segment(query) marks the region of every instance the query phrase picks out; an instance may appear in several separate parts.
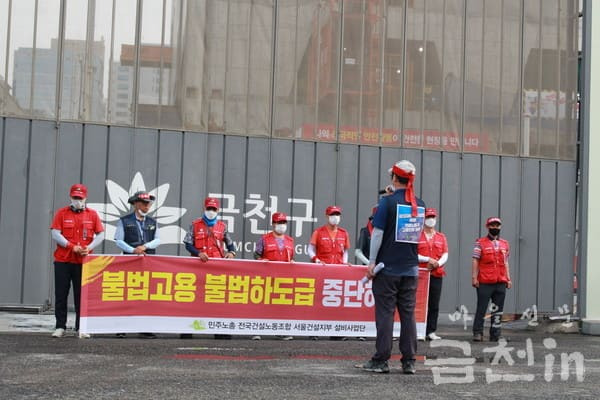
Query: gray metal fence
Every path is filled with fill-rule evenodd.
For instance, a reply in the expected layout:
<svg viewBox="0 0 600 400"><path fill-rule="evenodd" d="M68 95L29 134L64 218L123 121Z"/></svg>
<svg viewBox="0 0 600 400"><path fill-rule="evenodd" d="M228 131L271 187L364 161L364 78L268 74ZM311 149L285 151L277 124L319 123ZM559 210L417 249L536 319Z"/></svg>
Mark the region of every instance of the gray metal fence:
<svg viewBox="0 0 600 400"><path fill-rule="evenodd" d="M573 276L576 162L353 145L173 131L64 123L59 126L50 121L5 118L1 120L0 211L0 273L0 304L42 304L52 299L52 250L49 228L54 210L67 204L69 185L82 181L89 189L88 202L101 209L110 240L115 219L126 212L123 197L142 183L148 191L156 188L158 209L153 216L158 218L166 242L176 242L192 220L201 214L203 198L210 193L219 195L241 257L252 258L252 244L260 237L256 232L269 229L270 207L291 214L290 233L295 236L299 261L306 261L305 248L313 229L324 222L324 208L333 203L343 206L342 226L348 229L354 241L377 199L377 190L388 183L387 169L397 160L407 158L417 166L416 190L428 205L440 209L439 227L449 238L450 253L441 304L441 312L451 312L463 305L473 311L475 302L474 290L470 285L470 262L474 239L484 233L483 222L488 215L500 215L504 221L502 234L512 245L510 258L514 287L508 295L505 311L519 313L535 304L540 311L549 311L571 300ZM159 254L187 255L182 245L172 243L159 246ZM114 242L106 241L99 251L116 254Z"/></svg>

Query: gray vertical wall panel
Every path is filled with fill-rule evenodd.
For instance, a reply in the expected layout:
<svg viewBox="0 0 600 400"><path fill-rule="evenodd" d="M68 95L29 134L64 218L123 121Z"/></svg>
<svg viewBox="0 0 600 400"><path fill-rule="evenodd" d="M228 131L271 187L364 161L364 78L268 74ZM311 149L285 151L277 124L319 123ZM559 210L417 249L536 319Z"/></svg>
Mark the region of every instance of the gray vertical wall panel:
<svg viewBox="0 0 600 400"><path fill-rule="evenodd" d="M422 183L422 174L423 172L421 159L422 157L422 151L417 149L402 149L401 155L402 155L401 159L405 159L413 163L416 169L416 175L414 185L415 194L419 197L422 197L421 191Z"/></svg>
<svg viewBox="0 0 600 400"><path fill-rule="evenodd" d="M27 197L27 179L29 151L30 121L7 118L5 123L4 142L2 157L2 186L1 201L2 209L0 215L0 250L3 255L2 264L5 270L0 285L0 302L11 303L22 303L23 255L23 244L25 236L25 224Z"/></svg>
<svg viewBox="0 0 600 400"><path fill-rule="evenodd" d="M381 148L380 165L380 187L383 188L391 183L390 177L388 171L394 164L396 162L402 159L402 153L401 149L397 148Z"/></svg>
<svg viewBox="0 0 600 400"><path fill-rule="evenodd" d="M441 152L427 151L423 151L423 160L419 175L421 178L421 189L420 196L425 203L427 207L440 208L440 204L441 192L440 188L441 168L442 161Z"/></svg>
<svg viewBox="0 0 600 400"><path fill-rule="evenodd" d="M500 188L499 182L500 180L500 157L484 155L482 157L481 186L481 203L480 226L483 226L487 218L491 216L499 216Z"/></svg>
<svg viewBox="0 0 600 400"><path fill-rule="evenodd" d="M555 258L555 218L548 218L556 215L556 196L557 192L556 183L556 162L552 161L540 161L540 175L539 228L538 264L537 285L539 289L536 303L539 310L552 310L554 305L554 280Z"/></svg>
<svg viewBox="0 0 600 400"><path fill-rule="evenodd" d="M316 165L315 154L316 143L299 141L294 143L293 170L293 198L302 199L308 199L313 201L312 205L312 209L307 211L314 218L318 218L318 211L314 202L315 187L314 186L314 178ZM312 223L303 223L301 226L301 235L298 237L294 236L296 244L302 244L302 254L296 254L296 260L305 262L309 261L306 250L306 246L309 242L313 229L323 220L322 219ZM304 205L298 204L293 204L290 209L290 213L295 216L305 216L307 212ZM297 223L293 223L289 228L295 231L297 228Z"/></svg>
<svg viewBox="0 0 600 400"><path fill-rule="evenodd" d="M271 144L271 158L269 167L270 177L270 183L269 194L278 198L277 211L284 212L290 216L291 205L288 201L292 196L293 174L293 165L294 143L288 140L273 140ZM294 236L290 232L292 224L288 222L288 234Z"/></svg>
<svg viewBox="0 0 600 400"><path fill-rule="evenodd" d="M157 206L170 207L180 208L181 200L181 167L182 163L181 159L183 136L182 132L168 131L164 130L159 132L158 157L157 186L161 186L165 184L169 184L169 189L164 198L157 198L156 201ZM180 255L182 249L179 244L170 244L162 243L158 249L159 254L172 255ZM178 224L182 216L180 209L174 217ZM161 215L154 214L160 228L161 222ZM172 218L169 218L166 222L171 223ZM184 239L181 236L179 243ZM169 208L165 210L173 210ZM163 214L162 218L166 218ZM152 189L148 186L147 189Z"/></svg>
<svg viewBox="0 0 600 400"><path fill-rule="evenodd" d="M81 124L71 123L61 123L58 132L58 137L56 161L54 196L54 208L57 209L65 206L69 204L69 189L72 184L81 182L81 168L82 164L81 157L82 153L83 127Z"/></svg>
<svg viewBox="0 0 600 400"><path fill-rule="evenodd" d="M82 169L82 182L88 187L88 203L105 203L107 171L108 137L108 127L97 125L85 125L83 129ZM94 253L102 253L105 251L106 243L101 243L94 251Z"/></svg>
<svg viewBox="0 0 600 400"><path fill-rule="evenodd" d="M267 232L271 230L270 225L271 212L265 210L271 206L269 194L269 173L270 155L271 151L268 139L262 138L249 138L247 143L248 149L248 156L247 165L245 173L246 181L246 191L244 199L250 199L250 194L258 195L258 199L253 199L250 201L262 201L264 205L259 210L253 211L256 206L254 203L249 202L243 206L242 213L249 215L244 219L245 224L243 235L239 240L250 243L248 247L244 249L244 258L249 259L253 259L254 245L262 235L252 233L252 223L256 224L255 231ZM262 213L264 218L257 214Z"/></svg>
<svg viewBox="0 0 600 400"><path fill-rule="evenodd" d="M447 237L449 252L449 257L445 268L447 273L443 281L442 297L440 303L440 311L444 313L453 312L462 305L458 295L460 280L464 278L465 272L471 269L470 259L467 263L461 261L460 253L461 223L461 189L461 162L460 155L456 153L442 153L441 176L441 203L439 208L438 227ZM442 313L439 319L440 323L447 322ZM472 245L472 240L463 244L467 248Z"/></svg>
<svg viewBox="0 0 600 400"><path fill-rule="evenodd" d="M48 194L53 192L54 179L53 175L55 159L56 141L56 133L53 122L43 121L33 121L31 129L30 160L28 183L27 218L26 222L27 234L24 243L25 248L37 250L25 252L23 281L23 304L44 304L52 298L50 291L52 254L54 250L54 243L49 239L50 235L49 227L53 219L52 198Z"/></svg>
<svg viewBox="0 0 600 400"><path fill-rule="evenodd" d="M201 216L203 205L203 200L206 196L208 192L207 188L208 152L208 135L188 132L185 132L183 136L182 163L182 174L181 178L182 192L182 202L180 207L187 209L179 223L180 227L184 230L188 230L193 220ZM181 245L180 255L189 255Z"/></svg>
<svg viewBox="0 0 600 400"><path fill-rule="evenodd" d="M316 143L316 151L314 188L314 216L318 219L314 226L317 227L326 224L325 208L336 203L336 192L335 190L337 182L336 173L336 167L338 156L336 149L336 144L326 143Z"/></svg>
<svg viewBox="0 0 600 400"><path fill-rule="evenodd" d="M517 310L523 310L536 304L537 300L537 294L540 289L537 285L537 277L539 272L537 259L538 253L538 222L539 200L539 160L523 160L522 180L521 193L522 198L521 202L520 249L519 260L520 268L518 276L519 284L519 293L517 305Z"/></svg>
<svg viewBox="0 0 600 400"><path fill-rule="evenodd" d="M224 170L229 166L225 164L224 158L225 136L221 135L208 135L208 139L206 175L206 192L205 196L207 196L211 193L223 193L223 184ZM203 198L200 206L203 208Z"/></svg>
<svg viewBox="0 0 600 400"><path fill-rule="evenodd" d="M158 140L159 134L158 130L152 129L136 129L133 138L133 145L132 160L133 174L130 179L131 181L137 172L141 173L143 177L146 190L151 190L157 187L158 155Z"/></svg>
<svg viewBox="0 0 600 400"><path fill-rule="evenodd" d="M554 287L555 297L553 307L554 311L559 306L566 304L571 304L573 299L573 284L575 248L574 240L576 200L575 191L569 188L573 188L577 173L575 164L571 162L565 162L559 161L557 165L557 184L556 213L555 270L553 274L554 278Z"/></svg>
<svg viewBox="0 0 600 400"><path fill-rule="evenodd" d="M461 228L460 235L460 240L461 244L458 261L461 265L470 266L472 261L472 253L474 241L480 236L479 217L481 190L480 184L481 164L481 157L478 155L468 154L464 154L461 169L461 191L460 224ZM467 307L470 312L474 313L476 304L475 291L471 285L471 268L469 267L460 270L458 285L458 292L459 302Z"/></svg>
<svg viewBox="0 0 600 400"><path fill-rule="evenodd" d="M231 194L235 196L235 201L233 205L239 212L235 214L227 214L233 218L233 224L228 224L228 229L234 242L238 243L243 241L243 237L246 222L243 216L245 206L246 172L248 166L247 161L247 138L234 136L225 136L223 180L223 193L227 194ZM244 252L243 247L237 251L237 258L244 258Z"/></svg>
<svg viewBox="0 0 600 400"><path fill-rule="evenodd" d="M379 160L379 152L378 148L370 146L361 146L359 150L359 158L358 181L357 180L358 191L357 195L356 228L352 234L353 238L353 245L356 246L357 239L361 228L366 226L368 219L372 213L372 208L377 204L378 198L378 190L384 187L379 186L380 175ZM359 263L352 255L349 259L356 263Z"/></svg>
<svg viewBox="0 0 600 400"><path fill-rule="evenodd" d="M278 199L277 211L286 213L288 215L287 234L293 238L296 244L300 244L294 234L293 225L290 220L291 215L291 203L287 200L292 198L293 172L293 164L294 142L287 140L273 140L271 143L271 157L269 167L270 181L269 196L274 196ZM267 216L269 225L271 215Z"/></svg>
<svg viewBox="0 0 600 400"><path fill-rule="evenodd" d="M106 126L92 125L85 125L83 131L82 182L88 187L88 202L100 203L104 202L104 195L106 188L106 156L108 149L108 129Z"/></svg>
<svg viewBox="0 0 600 400"><path fill-rule="evenodd" d="M521 162L518 158L502 157L500 166L501 170L500 183L500 216L503 222L501 236L509 242L511 249L509 259L509 265L513 284L513 288L507 291L505 301L504 312L521 312L524 310L517 310L516 305L519 290L528 290L532 289L521 285L518 279L520 270L519 255L520 208L521 174Z"/></svg>
<svg viewBox="0 0 600 400"><path fill-rule="evenodd" d="M351 247L348 251L348 260L352 263L355 246L357 223L356 217L357 211L357 207L358 184L357 179L359 166L358 161L359 147L354 145L339 145L338 156L338 175L336 191L336 203L342 207L342 218L340 226L348 231Z"/></svg>
<svg viewBox="0 0 600 400"><path fill-rule="evenodd" d="M131 183L135 173L133 169L132 160L134 129L121 127L109 127L108 148L107 179L122 187L124 191L129 191ZM111 232L107 231L107 236L104 242L104 249L105 253L118 254L122 251L113 243L114 236ZM106 193L104 200L106 204L112 203L114 205L116 200L108 191L105 186ZM120 217L124 215L131 209L119 210ZM120 203L120 207L125 208L130 206ZM116 221L111 221L111 226L116 226Z"/></svg>

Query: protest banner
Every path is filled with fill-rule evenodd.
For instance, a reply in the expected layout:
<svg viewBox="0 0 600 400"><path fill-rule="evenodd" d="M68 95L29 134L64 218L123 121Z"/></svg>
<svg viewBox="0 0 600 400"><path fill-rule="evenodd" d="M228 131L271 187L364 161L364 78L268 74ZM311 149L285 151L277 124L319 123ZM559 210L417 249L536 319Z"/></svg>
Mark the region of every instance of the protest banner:
<svg viewBox="0 0 600 400"><path fill-rule="evenodd" d="M375 337L376 333L374 318L374 299L370 281L364 285L361 281L367 268L363 266L329 265L226 259L212 259L203 264L198 258L166 256L95 255L86 258L83 266L80 331L87 334L129 332L264 335ZM417 331L420 336L425 334L429 272L421 269L420 274L416 308ZM399 333L399 322L394 328Z"/></svg>

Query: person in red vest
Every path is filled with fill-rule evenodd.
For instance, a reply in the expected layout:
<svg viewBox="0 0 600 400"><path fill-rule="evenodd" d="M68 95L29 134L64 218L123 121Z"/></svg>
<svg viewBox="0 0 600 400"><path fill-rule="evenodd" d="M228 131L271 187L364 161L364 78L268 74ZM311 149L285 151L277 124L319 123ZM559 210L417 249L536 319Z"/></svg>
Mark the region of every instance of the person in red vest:
<svg viewBox="0 0 600 400"><path fill-rule="evenodd" d="M327 224L318 228L313 232L308 249L308 254L311 258L311 262L323 264L348 264L348 250L350 247L349 235L345 229L339 227L342 209L338 206L333 205L326 208L325 213L327 217ZM329 338L332 340L347 340L346 337L335 336ZM317 336L311 336L310 339L317 340Z"/></svg>
<svg viewBox="0 0 600 400"><path fill-rule="evenodd" d="M211 258L234 258L236 254L234 244L227 230L227 225L221 220L217 219L220 204L217 198L207 197L204 202L204 212L203 216L193 221L183 240L186 248L191 256L199 257L202 262L206 262ZM214 339L231 339L231 335L227 334L215 334ZM192 338L191 334L181 334L179 338L186 339Z"/></svg>
<svg viewBox="0 0 600 400"><path fill-rule="evenodd" d="M499 340L501 332L501 324L506 290L512 287L508 260L510 251L509 242L499 237L502 220L498 217L491 217L486 220L487 235L476 240L473 253L472 264L472 286L476 288L477 296L477 308L473 323L473 341L479 342L483 340L484 317L491 299L491 314L490 341L495 342Z"/></svg>
<svg viewBox="0 0 600 400"><path fill-rule="evenodd" d="M207 197L204 202L205 211L203 216L193 221L183 241L187 250L192 256L199 257L202 262L206 262L211 258L234 258L236 254L234 245L232 240L228 233L226 224L217 218L220 205L217 198Z"/></svg>
<svg viewBox="0 0 600 400"><path fill-rule="evenodd" d="M448 246L445 234L435 230L436 223L437 211L435 208L426 208L425 213L424 227L419 240L418 249L419 267L429 269L430 271L430 280L428 302L428 309L426 331L426 336L417 338L420 340L437 340L442 338L436 334L439 311L439 305L442 289L442 279L446 274L444 266L448 258Z"/></svg>
<svg viewBox="0 0 600 400"><path fill-rule="evenodd" d="M294 239L286 234L287 226L287 215L281 212L277 212L272 215L272 221L273 231L263 235L257 244L254 254L255 259L271 261L292 262L294 257ZM293 336L280 335L279 338L286 341L293 340ZM261 340L261 336L255 335L251 340Z"/></svg>
<svg viewBox="0 0 600 400"><path fill-rule="evenodd" d="M341 220L341 215L342 209L338 206L332 205L327 208L325 213L327 217L327 223L314 231L309 244L308 253L313 263L330 264L348 264L348 250L350 246L349 236L346 230L338 226Z"/></svg>
<svg viewBox="0 0 600 400"><path fill-rule="evenodd" d="M67 317L67 303L70 286L73 285L74 302L76 314L75 328L80 338L89 338L90 336L83 333L79 334L82 264L84 257L91 253L94 248L101 243L104 238L104 229L96 211L86 207L87 189L83 184L73 184L70 189L71 204L58 210L55 215L50 228L52 239L58 244L54 253L55 304L56 327L52 337L59 338L65 336Z"/></svg>
<svg viewBox="0 0 600 400"><path fill-rule="evenodd" d="M254 258L271 261L279 261L288 262L293 261L294 255L294 239L291 237L285 234L287 227L287 215L281 212L277 212L272 215L272 221L273 231L263 235L257 244L254 254Z"/></svg>

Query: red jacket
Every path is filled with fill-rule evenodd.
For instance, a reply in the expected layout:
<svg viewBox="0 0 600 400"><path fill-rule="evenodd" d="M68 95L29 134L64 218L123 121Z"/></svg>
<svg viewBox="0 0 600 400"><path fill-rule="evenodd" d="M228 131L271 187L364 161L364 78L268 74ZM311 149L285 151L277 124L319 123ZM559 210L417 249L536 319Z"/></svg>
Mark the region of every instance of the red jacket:
<svg viewBox="0 0 600 400"><path fill-rule="evenodd" d="M212 258L224 258L223 242L226 229L226 224L220 220L216 221L215 225L209 228L201 217L193 221L192 225L194 240L194 247L201 253L205 253Z"/></svg>
<svg viewBox="0 0 600 400"><path fill-rule="evenodd" d="M448 252L448 247L446 238L444 234L440 232L435 232L434 236L428 241L424 231L422 231L419 241L418 248L418 255L429 257L439 260L442 255ZM431 270L431 275L440 278L446 275L444 266L439 267ZM427 263L420 263L418 267L427 268Z"/></svg>
<svg viewBox="0 0 600 400"><path fill-rule="evenodd" d="M508 283L507 267L509 252L510 250L508 241L500 238L496 240L497 244L497 248L492 241L486 236L478 239L477 242L481 249L481 254L479 260L478 282L486 284L501 283Z"/></svg>
<svg viewBox="0 0 600 400"><path fill-rule="evenodd" d="M57 211L50 228L58 230L68 241L67 247L63 247L58 244L54 254L54 259L58 262L81 264L84 258L72 252L75 245L81 246L87 246L92 242L94 235L104 231L100 218L95 210L87 208L79 212L73 211L70 206L66 206Z"/></svg>
<svg viewBox="0 0 600 400"><path fill-rule="evenodd" d="M262 236L263 242L263 250L261 258L271 261L281 261L288 262L292 260L294 256L294 239L287 235L284 235L283 239L284 241L284 245L283 249L279 249L278 242L272 231Z"/></svg>
<svg viewBox="0 0 600 400"><path fill-rule="evenodd" d="M315 231L311 239L311 244L315 245L316 251L316 258L327 264L343 264L343 257L345 250L349 248L349 237L346 230L338 227L336 233L334 240L332 240L328 227L325 225Z"/></svg>

